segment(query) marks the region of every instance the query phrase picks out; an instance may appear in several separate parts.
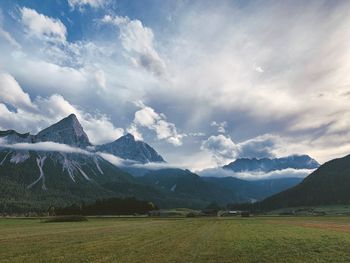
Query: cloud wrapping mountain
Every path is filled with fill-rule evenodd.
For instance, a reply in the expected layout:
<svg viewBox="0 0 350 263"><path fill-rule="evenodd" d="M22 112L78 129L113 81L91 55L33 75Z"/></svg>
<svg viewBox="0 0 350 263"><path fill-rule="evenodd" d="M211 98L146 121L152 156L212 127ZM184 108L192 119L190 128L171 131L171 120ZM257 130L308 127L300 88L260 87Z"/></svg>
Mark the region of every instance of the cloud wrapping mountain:
<svg viewBox="0 0 350 263"><path fill-rule="evenodd" d="M281 147L281 143L279 137L267 134L238 143L234 143L230 137L222 134L210 136L207 140L203 141L201 148L210 152L217 162L218 164L222 164L226 163L237 158L270 158L275 156L275 152Z"/></svg>

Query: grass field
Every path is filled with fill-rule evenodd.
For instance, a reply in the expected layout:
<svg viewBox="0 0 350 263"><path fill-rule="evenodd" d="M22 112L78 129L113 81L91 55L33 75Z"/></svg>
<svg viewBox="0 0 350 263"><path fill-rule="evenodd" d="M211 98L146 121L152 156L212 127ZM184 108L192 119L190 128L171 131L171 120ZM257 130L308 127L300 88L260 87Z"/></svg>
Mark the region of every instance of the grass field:
<svg viewBox="0 0 350 263"><path fill-rule="evenodd" d="M7 262L152 262L285 262L350 262L350 217L258 217L254 218L170 218L166 219L154 218L91 218L86 222L58 223L43 223L38 219L0 219L0 262Z"/></svg>

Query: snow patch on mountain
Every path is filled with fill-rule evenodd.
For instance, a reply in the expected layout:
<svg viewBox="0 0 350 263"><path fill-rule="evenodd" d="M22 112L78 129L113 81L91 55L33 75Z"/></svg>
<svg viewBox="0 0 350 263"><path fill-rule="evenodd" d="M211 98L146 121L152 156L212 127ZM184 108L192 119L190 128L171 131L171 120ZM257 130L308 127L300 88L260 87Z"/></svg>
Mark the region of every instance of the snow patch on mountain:
<svg viewBox="0 0 350 263"><path fill-rule="evenodd" d="M33 187L35 185L40 181L42 181L42 188L43 190L47 190L45 183L45 177L44 173L43 168L44 163L47 157L45 156L43 156L36 159L37 165L39 169L40 174L39 175L38 179L34 181L34 182L27 186L27 189L29 189Z"/></svg>
<svg viewBox="0 0 350 263"><path fill-rule="evenodd" d="M104 173L101 168L98 162L98 158L97 160L96 156L94 156L94 162L98 170L101 174L105 174Z"/></svg>
<svg viewBox="0 0 350 263"><path fill-rule="evenodd" d="M86 180L90 181L91 180L87 175L82 169L80 166L81 165L76 165L76 167L80 172Z"/></svg>
<svg viewBox="0 0 350 263"><path fill-rule="evenodd" d="M0 161L0 166L2 166L5 161L10 153L12 152L10 151L8 152L7 152L5 156L1 162Z"/></svg>
<svg viewBox="0 0 350 263"><path fill-rule="evenodd" d="M177 185L178 184L174 184L171 188L170 190L173 192L175 192Z"/></svg>
<svg viewBox="0 0 350 263"><path fill-rule="evenodd" d="M30 156L28 152L26 151L24 152L17 152L11 156L10 162L16 164L22 163L26 161Z"/></svg>

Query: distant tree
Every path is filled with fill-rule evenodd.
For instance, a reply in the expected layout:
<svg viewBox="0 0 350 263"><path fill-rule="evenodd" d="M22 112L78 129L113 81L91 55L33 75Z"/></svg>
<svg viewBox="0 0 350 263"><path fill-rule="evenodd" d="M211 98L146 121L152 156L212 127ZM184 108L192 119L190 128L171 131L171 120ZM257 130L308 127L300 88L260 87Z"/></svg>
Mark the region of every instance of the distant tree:
<svg viewBox="0 0 350 263"><path fill-rule="evenodd" d="M47 211L49 216L55 216L56 215L55 212L55 207L51 205L48 209Z"/></svg>
<svg viewBox="0 0 350 263"><path fill-rule="evenodd" d="M74 204L70 206L56 209L56 214L61 215L123 215L142 214L146 214L150 211L159 209L151 202L141 201L136 199L132 197L123 199L119 198L101 199L97 200L92 204L82 204L80 205Z"/></svg>

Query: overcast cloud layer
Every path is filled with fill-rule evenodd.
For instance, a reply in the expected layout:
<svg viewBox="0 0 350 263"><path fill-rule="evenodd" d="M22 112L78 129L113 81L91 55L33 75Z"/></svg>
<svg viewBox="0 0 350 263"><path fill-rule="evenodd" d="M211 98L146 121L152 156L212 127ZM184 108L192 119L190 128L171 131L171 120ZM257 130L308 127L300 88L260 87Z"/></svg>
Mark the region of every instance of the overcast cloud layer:
<svg viewBox="0 0 350 263"><path fill-rule="evenodd" d="M173 165L195 169L214 167L241 157L270 157L294 154L308 154L321 162L350 153L350 34L350 1L214 1L180 1L74 0L50 1L46 6L35 0L14 1L6 0L0 2L0 129L15 129L19 132L36 132L74 112L94 144L115 140L127 131L149 143Z"/></svg>

